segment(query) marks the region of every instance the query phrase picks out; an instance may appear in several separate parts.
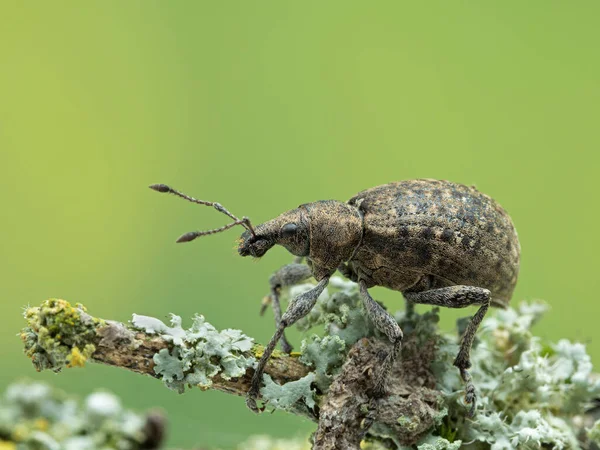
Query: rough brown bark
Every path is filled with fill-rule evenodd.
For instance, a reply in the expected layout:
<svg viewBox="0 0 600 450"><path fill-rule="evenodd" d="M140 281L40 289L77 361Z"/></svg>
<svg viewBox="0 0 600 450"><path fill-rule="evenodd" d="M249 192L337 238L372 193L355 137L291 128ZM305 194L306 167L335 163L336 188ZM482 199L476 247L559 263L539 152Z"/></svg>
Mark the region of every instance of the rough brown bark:
<svg viewBox="0 0 600 450"><path fill-rule="evenodd" d="M436 416L439 412L439 392L435 390L435 380L429 368L435 351L435 344L433 340L423 343L418 343L418 336L411 334L405 338L401 356L394 367L388 387L388 395L376 402L375 421L369 432L370 438L382 438L386 436L394 436L395 440L404 445L412 445L434 426ZM374 387L376 375L389 348L389 343L373 338L369 339L365 338L356 343L350 351L347 359L342 369L331 386L320 410L318 429L315 435L314 450L360 450L362 426L370 405L369 394Z"/></svg>

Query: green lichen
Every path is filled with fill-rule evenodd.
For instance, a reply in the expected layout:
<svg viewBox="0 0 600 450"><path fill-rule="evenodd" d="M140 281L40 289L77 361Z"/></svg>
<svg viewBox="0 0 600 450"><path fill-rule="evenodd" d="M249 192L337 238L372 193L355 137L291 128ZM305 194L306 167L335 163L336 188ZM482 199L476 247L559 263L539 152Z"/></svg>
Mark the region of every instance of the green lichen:
<svg viewBox="0 0 600 450"><path fill-rule="evenodd" d="M39 371L48 369L58 372L64 367L81 367L87 358L95 351L95 347L91 344L96 332L96 328L103 325L102 321L93 318L85 313L85 308L79 304L72 306L69 302L59 299L48 299L38 307L30 307L25 310L24 316L28 325L22 330L20 335L25 345L25 354L31 358L35 368Z"/></svg>
<svg viewBox="0 0 600 450"><path fill-rule="evenodd" d="M497 450L517 448L528 449L554 448L559 449L578 449L577 430L573 423L574 416L587 410L593 398L600 396L600 382L592 376L592 365L583 345L562 340L555 344L543 341L531 333L531 326L539 320L546 309L542 303L521 304L518 309L501 310L491 314L482 324L479 344L472 352L473 367L470 371L478 391L478 410L473 420L465 421L462 389L463 385L452 363L457 351L456 338L442 334L436 360L433 367L438 383L438 387L444 396L448 409L448 416L436 432L446 434L462 440L482 444L476 448Z"/></svg>
<svg viewBox="0 0 600 450"><path fill-rule="evenodd" d="M309 366L314 367L315 377L315 382L321 391L326 391L332 382L334 376L343 363L346 350L346 343L337 335L321 337L313 334L310 338L304 339L302 343L300 361Z"/></svg>
<svg viewBox="0 0 600 450"><path fill-rule="evenodd" d="M253 436L248 439L237 447L238 450L310 450L311 446L308 439L277 439L269 436L261 435Z"/></svg>
<svg viewBox="0 0 600 450"><path fill-rule="evenodd" d="M416 445L418 450L458 450L462 447L462 442L460 441L451 442L443 438L434 436L429 436Z"/></svg>
<svg viewBox="0 0 600 450"><path fill-rule="evenodd" d="M311 410L315 405L314 395L315 393L311 386L316 377L314 373L309 374L298 380L280 385L274 382L268 374L264 374L263 378L264 384L260 391L263 399L276 409L281 409L290 412L297 412L303 405Z"/></svg>
<svg viewBox="0 0 600 450"><path fill-rule="evenodd" d="M540 302L520 304L516 309L492 310L482 324L473 349L471 374L478 393L478 409L473 420L466 417L467 406L464 402L464 384L453 362L458 352L459 336L440 332L438 326L440 310L435 308L423 314L405 315L403 311L395 315L405 334L414 333L419 341L425 343L434 338L437 343L437 352L431 368L442 396L442 409L431 432L418 445L421 450L460 448L462 442L470 442L465 448L480 450L525 449L579 449L577 437L581 428L574 424L575 418L587 410L594 398L600 397L600 382L592 373L592 365L583 345L563 340L553 344L531 334L531 327L541 319L548 307ZM324 327L324 336L311 335L303 341L301 361L314 368L316 385L325 393L344 360L351 345L360 337L378 335L364 313L355 284L334 279L320 297L314 309L298 325L302 331ZM309 289L315 285L308 283L288 290L287 296L291 297ZM587 431L591 439L600 439L600 424ZM408 428L415 425L412 417L397 418ZM418 351L419 347L408 349L404 352Z"/></svg>
<svg viewBox="0 0 600 450"><path fill-rule="evenodd" d="M122 407L118 397L106 392L97 392L90 395L82 402L46 384L35 382L18 382L9 386L0 398L0 449L80 450L117 448L123 450L132 450L141 449L148 436L145 428L146 418Z"/></svg>
<svg viewBox="0 0 600 450"><path fill-rule="evenodd" d="M158 319L151 317L134 314L132 320L132 326L149 334L157 334L174 345L171 349L163 349L154 356L155 370L167 387L182 393L187 385L207 388L212 385L212 378L218 374L226 380L239 377L245 374L247 369L254 366L257 360L253 357L245 355L253 348L253 340L238 330L230 329L218 331L200 315L195 316L189 329L183 329L181 317L175 315L171 315L171 326L168 326Z"/></svg>
<svg viewBox="0 0 600 450"><path fill-rule="evenodd" d="M346 343L346 349L348 349L361 338L376 335L375 327L364 313L356 284L337 277L332 277L328 286L320 296L315 306L307 316L297 322L297 327L304 332L316 326L324 326L326 335L337 336ZM308 283L295 286L284 292L284 297L292 298L314 287L314 284Z"/></svg>
<svg viewBox="0 0 600 450"><path fill-rule="evenodd" d="M415 416L411 417L402 416L397 419L398 424L409 431L413 431L417 429L419 425L419 418Z"/></svg>
<svg viewBox="0 0 600 450"><path fill-rule="evenodd" d="M587 436L590 441L599 446L600 446L600 420L597 420L590 429L586 430L587 432Z"/></svg>

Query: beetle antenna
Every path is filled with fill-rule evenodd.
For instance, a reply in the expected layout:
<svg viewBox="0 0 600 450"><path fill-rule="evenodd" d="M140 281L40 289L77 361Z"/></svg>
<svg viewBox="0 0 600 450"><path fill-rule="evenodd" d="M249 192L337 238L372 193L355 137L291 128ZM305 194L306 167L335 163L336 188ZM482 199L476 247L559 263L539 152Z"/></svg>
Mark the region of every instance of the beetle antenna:
<svg viewBox="0 0 600 450"><path fill-rule="evenodd" d="M187 233L180 237L176 242L188 242L198 237L206 235L218 233L229 229L237 225L241 225L246 229L251 232L253 236L256 236L254 229L248 217L244 217L240 219L231 213L219 203L200 200L187 195L164 184L155 184L148 186L152 189L158 192L165 193L170 193L190 202L202 205L215 207L214 208L218 211L226 215L235 221L220 228L204 231L200 231Z"/></svg>

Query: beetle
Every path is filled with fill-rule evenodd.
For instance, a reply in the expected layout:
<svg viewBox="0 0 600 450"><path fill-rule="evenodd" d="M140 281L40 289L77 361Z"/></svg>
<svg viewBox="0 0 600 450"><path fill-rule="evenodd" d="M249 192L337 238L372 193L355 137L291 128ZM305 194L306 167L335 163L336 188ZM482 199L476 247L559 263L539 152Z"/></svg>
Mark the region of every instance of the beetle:
<svg viewBox="0 0 600 450"><path fill-rule="evenodd" d="M277 327L256 368L246 403L255 412L260 411L256 404L265 365L287 328L306 315L313 307L334 272L338 271L358 284L365 311L376 327L387 336L392 345L377 375L372 397L377 398L385 395L385 384L400 349L403 336L402 330L392 315L373 299L368 290L376 285L402 292L409 310L415 303L456 308L479 305L463 335L455 363L465 384L465 402L471 405L468 415L473 415L476 407L476 390L468 370L471 366L470 352L477 329L490 306L506 308L516 285L520 263L520 243L511 218L497 202L474 187L442 180L416 179L390 183L362 191L346 202L325 200L304 204L254 228L247 217L239 219L219 204L195 199L162 184L149 186L160 192L171 193L190 201L213 207L232 218L233 222L218 229L186 233L177 242L188 242L198 237L223 231L237 225L246 229L241 236L237 252L242 256L262 257L275 245L281 245L298 258L306 258L307 266L296 264L284 267L271 278L271 289ZM315 287L291 300L286 312L281 315L277 293L282 286L296 283L312 275L317 282ZM284 350L291 347L284 340Z"/></svg>

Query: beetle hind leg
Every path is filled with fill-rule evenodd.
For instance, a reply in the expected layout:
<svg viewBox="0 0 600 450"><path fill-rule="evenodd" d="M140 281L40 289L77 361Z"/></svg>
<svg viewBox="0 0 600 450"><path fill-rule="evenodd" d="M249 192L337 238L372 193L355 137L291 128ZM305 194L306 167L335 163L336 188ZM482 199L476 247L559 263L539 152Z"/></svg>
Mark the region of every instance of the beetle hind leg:
<svg viewBox="0 0 600 450"><path fill-rule="evenodd" d="M453 308L461 308L477 304L482 305L471 319L463 336L458 354L453 364L458 368L465 385L465 402L471 405L468 416L473 416L476 408L476 391L470 374L468 370L471 366L470 353L476 332L490 305L491 295L488 289L478 287L458 285L417 292L410 290L402 292L407 301L423 304Z"/></svg>

